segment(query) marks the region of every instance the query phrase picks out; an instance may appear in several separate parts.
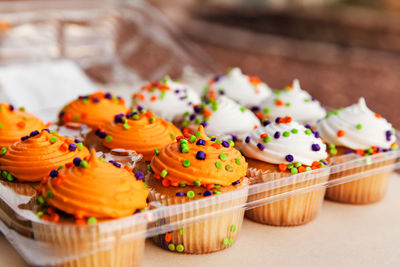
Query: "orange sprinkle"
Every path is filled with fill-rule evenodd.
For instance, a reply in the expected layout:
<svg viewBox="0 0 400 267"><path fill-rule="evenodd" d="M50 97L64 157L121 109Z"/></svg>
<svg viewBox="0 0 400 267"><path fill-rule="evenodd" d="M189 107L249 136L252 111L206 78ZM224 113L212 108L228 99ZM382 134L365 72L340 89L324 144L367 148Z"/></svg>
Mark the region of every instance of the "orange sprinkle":
<svg viewBox="0 0 400 267"><path fill-rule="evenodd" d="M205 186L207 190L211 190L211 189L215 188L215 184L206 184L206 186Z"/></svg>
<svg viewBox="0 0 400 267"><path fill-rule="evenodd" d="M256 114L257 118L261 120L263 118L263 114L261 112L257 112Z"/></svg>
<svg viewBox="0 0 400 267"><path fill-rule="evenodd" d="M45 215L42 216L41 219L46 221L50 221L50 216L45 214Z"/></svg>
<svg viewBox="0 0 400 267"><path fill-rule="evenodd" d="M182 139L184 139L184 136L177 136L176 139L177 143L178 142Z"/></svg>
<svg viewBox="0 0 400 267"><path fill-rule="evenodd" d="M145 99L145 95L141 93L138 93L137 96L140 100L144 101Z"/></svg>
<svg viewBox="0 0 400 267"><path fill-rule="evenodd" d="M210 145L217 149L220 149L221 147L222 146L218 143L213 143Z"/></svg>
<svg viewBox="0 0 400 267"><path fill-rule="evenodd" d="M203 112L204 117L210 117L212 114L210 111L205 108L204 109L204 114Z"/></svg>
<svg viewBox="0 0 400 267"><path fill-rule="evenodd" d="M381 115L380 115L376 113L375 114L374 113L375 117L379 119L380 117L381 119Z"/></svg>
<svg viewBox="0 0 400 267"><path fill-rule="evenodd" d="M162 90L166 90L166 91L170 90L170 87L166 85L159 83L157 87L158 89Z"/></svg>
<svg viewBox="0 0 400 267"><path fill-rule="evenodd" d="M185 132L184 135L184 137L189 138L190 138L191 134L189 132Z"/></svg>
<svg viewBox="0 0 400 267"><path fill-rule="evenodd" d="M53 186L57 187L58 186L62 184L63 182L63 178L59 177L58 178L54 178L52 181Z"/></svg>
<svg viewBox="0 0 400 267"><path fill-rule="evenodd" d="M256 76L248 76L249 80L249 82L255 85L260 84L261 82L260 78Z"/></svg>
<svg viewBox="0 0 400 267"><path fill-rule="evenodd" d="M86 223L85 219L77 219L76 218L75 223L80 226L86 225Z"/></svg>
<svg viewBox="0 0 400 267"><path fill-rule="evenodd" d="M88 118L88 114L84 112L84 113L81 114L81 118L83 119L87 119Z"/></svg>
<svg viewBox="0 0 400 267"><path fill-rule="evenodd" d="M128 166L126 164L124 167L127 171L131 172L132 170L133 169Z"/></svg>
<svg viewBox="0 0 400 267"><path fill-rule="evenodd" d="M11 24L7 22L0 22L0 32L4 33L5 32L11 28Z"/></svg>
<svg viewBox="0 0 400 267"><path fill-rule="evenodd" d="M279 106L283 106L284 104L284 102L282 100L278 99L276 99L275 102L276 105Z"/></svg>
<svg viewBox="0 0 400 267"><path fill-rule="evenodd" d="M211 85L215 83L215 81L216 80L212 79L210 81L209 79L208 85Z"/></svg>
<svg viewBox="0 0 400 267"><path fill-rule="evenodd" d="M299 167L298 168L298 172L301 173L306 171L305 167L301 166Z"/></svg>
<svg viewBox="0 0 400 267"><path fill-rule="evenodd" d="M261 93L260 92L260 91L257 87L255 90L256 95L257 94Z"/></svg>
<svg viewBox="0 0 400 267"><path fill-rule="evenodd" d="M68 148L66 144L62 144L60 147L60 151L64 152L67 151Z"/></svg>
<svg viewBox="0 0 400 267"><path fill-rule="evenodd" d="M168 244L172 239L172 233L166 233L165 236L165 240Z"/></svg>
<svg viewBox="0 0 400 267"><path fill-rule="evenodd" d="M364 150L362 149L356 149L356 153L360 155L361 156L365 155L364 154Z"/></svg>
<svg viewBox="0 0 400 267"><path fill-rule="evenodd" d="M178 187L179 186L179 182L175 182L171 181L171 186Z"/></svg>
<svg viewBox="0 0 400 267"><path fill-rule="evenodd" d="M168 179L163 179L162 181L162 185L165 187L169 187L171 184L170 180Z"/></svg>
<svg viewBox="0 0 400 267"><path fill-rule="evenodd" d="M317 167L315 166L319 166L319 162L318 161L314 161L312 164L312 166Z"/></svg>
<svg viewBox="0 0 400 267"><path fill-rule="evenodd" d="M278 166L280 171L283 172L287 170L287 165L285 164L279 164L279 166Z"/></svg>
<svg viewBox="0 0 400 267"><path fill-rule="evenodd" d="M25 128L26 123L23 121L21 121L17 123L17 126L20 128Z"/></svg>
<svg viewBox="0 0 400 267"><path fill-rule="evenodd" d="M153 102L157 100L157 97L156 96L152 96L150 99L150 101L154 101Z"/></svg>
<svg viewBox="0 0 400 267"><path fill-rule="evenodd" d="M65 165L66 168L69 168L73 166L73 163L71 162L67 163Z"/></svg>
<svg viewBox="0 0 400 267"><path fill-rule="evenodd" d="M264 133L259 136L262 138L268 137L268 134L266 133Z"/></svg>
<svg viewBox="0 0 400 267"><path fill-rule="evenodd" d="M337 133L337 137L339 137L339 138L344 136L345 135L345 131L343 130L339 130Z"/></svg>
<svg viewBox="0 0 400 267"><path fill-rule="evenodd" d="M72 121L73 117L72 114L65 114L63 118L63 121L70 122L68 121Z"/></svg>
<svg viewBox="0 0 400 267"><path fill-rule="evenodd" d="M258 127L258 125L254 125L253 129L257 129Z"/></svg>
<svg viewBox="0 0 400 267"><path fill-rule="evenodd" d="M284 123L291 123L292 121L292 117L288 116L287 115L284 119Z"/></svg>
<svg viewBox="0 0 400 267"><path fill-rule="evenodd" d="M40 183L42 185L46 185L48 181L48 176L44 177L43 177Z"/></svg>
<svg viewBox="0 0 400 267"><path fill-rule="evenodd" d="M84 216L82 212L81 211L77 211L74 215L75 218L78 219L84 219Z"/></svg>
<svg viewBox="0 0 400 267"><path fill-rule="evenodd" d="M159 180L161 180L161 176L158 174L155 174L153 175L154 177L155 178Z"/></svg>

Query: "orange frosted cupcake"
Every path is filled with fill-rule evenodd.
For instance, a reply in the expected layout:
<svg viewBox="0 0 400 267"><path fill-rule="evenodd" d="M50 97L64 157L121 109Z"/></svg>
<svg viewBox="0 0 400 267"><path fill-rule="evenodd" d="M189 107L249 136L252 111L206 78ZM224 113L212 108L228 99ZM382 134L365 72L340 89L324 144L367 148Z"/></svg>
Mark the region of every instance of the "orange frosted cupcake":
<svg viewBox="0 0 400 267"><path fill-rule="evenodd" d="M35 238L57 247L57 251L60 251L60 255L75 256L75 259L62 262L61 266L100 266L138 266L144 248L144 237L141 232L138 237L123 241L119 240L125 236L131 236L145 230L146 223L132 220L122 224L115 221L114 227L102 227L102 223L106 223L110 220L132 215L147 206L146 201L149 191L141 180L136 180L131 169L114 162L110 163L98 158L94 150L87 160L76 157L71 165L58 171L53 169L42 181L43 186L37 190L40 192L37 203L41 206L38 216L44 220L54 222L54 224L38 223L33 225ZM101 244L111 238L119 241L108 247L104 250L90 244ZM82 256L78 256L75 251L79 251Z"/></svg>
<svg viewBox="0 0 400 267"><path fill-rule="evenodd" d="M0 147L6 147L21 139L19 138L26 135L35 130L44 128L45 126L42 121L33 115L24 111L24 107L17 110L11 105L4 103L0 103Z"/></svg>
<svg viewBox="0 0 400 267"><path fill-rule="evenodd" d="M16 142L7 148L3 147L0 154L0 168L2 176L5 180L11 181L30 182L38 182L44 177L53 169L59 168L72 161L76 157L85 157L90 153L82 143L77 143L73 140L59 135L55 132L49 132L48 128L40 131L36 130L29 134L31 135L22 137L20 141ZM30 185L17 183L13 186L22 190L21 193L23 193L24 189L30 187Z"/></svg>
<svg viewBox="0 0 400 267"><path fill-rule="evenodd" d="M78 99L71 102L64 107L59 114L59 124L64 125L70 123L79 123L88 125L90 128L103 127L107 124L112 121L115 114L127 112L128 108L126 107L124 99L115 96L109 93L99 91L93 94L85 96L80 96Z"/></svg>
<svg viewBox="0 0 400 267"><path fill-rule="evenodd" d="M172 251L199 254L212 252L227 248L233 244L243 220L243 210L242 205L246 202L248 185L246 176L247 163L238 150L234 149L232 143L221 142L215 138L211 139L205 135L203 127L201 125L199 129L194 135L186 137L178 136L177 141L162 148L153 158L151 162L151 173L147 178L147 182L150 189L150 199L159 201L165 205L184 204L186 208L193 208L190 215L183 213L178 216L170 216L170 223L192 217L219 213L222 216L215 216L200 223L185 227L179 230L160 235L154 238L155 242L162 247ZM202 209L198 209L194 200L205 201L207 197L207 203ZM236 194L223 194L235 191Z"/></svg>

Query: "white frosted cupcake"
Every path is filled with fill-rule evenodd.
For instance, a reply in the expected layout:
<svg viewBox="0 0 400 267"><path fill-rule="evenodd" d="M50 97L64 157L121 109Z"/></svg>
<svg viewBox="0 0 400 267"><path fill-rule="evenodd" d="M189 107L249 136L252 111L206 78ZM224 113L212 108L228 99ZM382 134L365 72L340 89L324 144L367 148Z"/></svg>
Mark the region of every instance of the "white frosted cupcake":
<svg viewBox="0 0 400 267"><path fill-rule="evenodd" d="M272 95L262 102L258 110L259 111L258 116L267 119L275 120L278 117L291 116L294 120L304 124L310 124L314 126L318 120L322 119L326 114L325 110L318 101L314 99L311 95L300 87L299 81L295 79L292 85L287 87L283 90L276 90L273 95Z"/></svg>
<svg viewBox="0 0 400 267"><path fill-rule="evenodd" d="M388 121L369 109L366 105L364 98L360 98L359 102L346 108L335 110L327 114L326 118L322 120L318 123L317 128L321 135L328 144L330 156L335 157L333 161L342 161L344 154L349 154L354 153L359 156L368 157L367 165L332 173L330 179L337 179L345 176L362 172L379 167L392 164L395 159L384 152L386 152L397 149L397 145L393 127ZM385 171L368 177L340 185L327 189L327 198L342 202L360 204L372 203L380 200L385 195L392 171ZM382 153L382 157L378 162L374 162L369 156Z"/></svg>
<svg viewBox="0 0 400 267"><path fill-rule="evenodd" d="M160 81L150 83L142 87L139 93L133 94L133 105L143 108L151 110L156 116L161 117L169 121L173 120L176 116L192 110L192 105L201 103L200 97L194 89L182 83L173 80L168 77L166 77Z"/></svg>
<svg viewBox="0 0 400 267"><path fill-rule="evenodd" d="M215 99L222 95L225 95L234 100L240 104L249 108L251 108L258 105L271 94L270 88L257 77L253 76L246 75L242 73L241 69L236 67L229 70L226 74L221 76L217 76L209 81L209 84L205 88L206 99L207 98Z"/></svg>
<svg viewBox="0 0 400 267"><path fill-rule="evenodd" d="M240 147L248 162L248 176L251 184L257 184L274 180L275 187L258 194L249 195L249 202L282 194L324 183L328 180L329 174L328 168L324 168L327 164L326 160L327 156L325 145L315 132L295 122L289 117L284 117L279 122L269 123L265 126L253 130L245 140ZM309 222L317 215L325 193L325 188L302 194L248 210L245 215L255 221L267 224L281 226L300 225ZM288 182L286 178L291 175L296 175Z"/></svg>
<svg viewBox="0 0 400 267"><path fill-rule="evenodd" d="M183 126L193 130L196 130L200 124L205 128L207 135L212 136L232 135L233 139L240 138L238 139L243 139L248 132L260 126L260 122L252 112L243 106L240 105L231 99L225 96L221 96L215 101L209 99L208 104L202 103L203 104L193 106L193 113L188 113L184 114Z"/></svg>

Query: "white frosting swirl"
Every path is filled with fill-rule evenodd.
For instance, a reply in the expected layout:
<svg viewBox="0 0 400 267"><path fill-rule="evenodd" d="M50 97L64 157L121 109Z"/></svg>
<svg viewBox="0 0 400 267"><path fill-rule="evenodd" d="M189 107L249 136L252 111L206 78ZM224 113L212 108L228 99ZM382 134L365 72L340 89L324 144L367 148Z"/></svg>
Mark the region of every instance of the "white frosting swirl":
<svg viewBox="0 0 400 267"><path fill-rule="evenodd" d="M205 131L207 135L212 136L220 136L230 134L235 134L239 139L243 139L247 133L255 128L260 126L260 122L256 116L251 111L246 108L241 106L231 99L225 96L221 96L216 101L217 105L216 110L211 109L213 108L212 104L206 105L206 109L212 113L208 121L206 121ZM198 124L194 123L195 119L192 120L190 127L197 130ZM201 118L201 121L204 121L204 117L200 114L195 114L197 119Z"/></svg>
<svg viewBox="0 0 400 267"><path fill-rule="evenodd" d="M176 117L188 111L189 113L192 109L192 105L201 103L200 95L192 88L182 83L178 82L166 77L160 83L168 87L168 90L161 90L154 86L155 90L151 91L142 87L140 94L144 95L141 98L139 94L134 94L133 100L133 104L142 106L147 109L151 110L156 116L161 117L167 120L171 121Z"/></svg>
<svg viewBox="0 0 400 267"><path fill-rule="evenodd" d="M376 114L367 107L364 98L360 98L359 102L343 109L334 111L328 114L326 118L322 120L318 123L317 128L321 135L327 143L354 149L368 149L374 146L387 149L395 142L396 138L392 131L392 125L385 119ZM337 136L339 131L343 131L341 137Z"/></svg>
<svg viewBox="0 0 400 267"><path fill-rule="evenodd" d="M309 123L315 125L318 120L323 118L326 114L326 112L319 102L312 98L309 93L301 89L299 82L296 78L293 82L292 87L285 90L281 90L277 91L271 96L266 99L260 106L262 110L267 110L265 112L267 117L274 119L278 117L291 116L294 120L304 124Z"/></svg>
<svg viewBox="0 0 400 267"><path fill-rule="evenodd" d="M240 68L232 68L226 75L220 76L215 77L210 85L208 90L214 90L216 97L223 94L231 98L236 101L240 104L250 108L254 106L258 106L261 102L271 94L271 90L265 83L261 82L257 82L258 78L250 76L243 74ZM255 80L252 84L251 77Z"/></svg>
<svg viewBox="0 0 400 267"><path fill-rule="evenodd" d="M312 131L308 129L296 122L292 122L290 123L272 123L266 126L258 128L249 133L250 140L245 140L242 145L241 149L245 156L265 162L275 164L301 163L310 166L315 161L319 161L328 157L326 150L326 146L320 138L316 138L311 132ZM264 134L268 134L269 142L264 143L264 137L260 136ZM291 155L293 158L292 162L286 159L287 155ZM288 132L289 136L285 137L283 133ZM258 147L259 143L263 146L263 150ZM275 138L276 132L279 132L279 137ZM298 133L294 133L293 129L296 129ZM307 130L309 134L305 134Z"/></svg>

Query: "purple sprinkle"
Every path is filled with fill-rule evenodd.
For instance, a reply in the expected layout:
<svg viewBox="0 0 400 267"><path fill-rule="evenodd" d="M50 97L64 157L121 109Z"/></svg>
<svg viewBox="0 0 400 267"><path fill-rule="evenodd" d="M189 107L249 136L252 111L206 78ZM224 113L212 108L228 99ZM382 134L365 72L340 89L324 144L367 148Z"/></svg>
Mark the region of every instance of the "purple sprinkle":
<svg viewBox="0 0 400 267"><path fill-rule="evenodd" d="M269 120L265 120L264 122L263 120L263 126L266 126L270 124L271 122Z"/></svg>
<svg viewBox="0 0 400 267"><path fill-rule="evenodd" d="M23 136L22 138L21 136L21 141L24 141L28 139L30 137L28 136Z"/></svg>
<svg viewBox="0 0 400 267"><path fill-rule="evenodd" d="M109 163L115 163L117 161L111 160L109 160Z"/></svg>
<svg viewBox="0 0 400 267"><path fill-rule="evenodd" d="M50 130L47 128L45 128L40 131L48 131L46 132L50 133Z"/></svg>
<svg viewBox="0 0 400 267"><path fill-rule="evenodd" d="M328 163L327 161L323 160L320 161L325 165L329 164Z"/></svg>
<svg viewBox="0 0 400 267"><path fill-rule="evenodd" d="M52 169L50 173L49 176L53 178L58 176L58 171L53 169L53 171Z"/></svg>
<svg viewBox="0 0 400 267"><path fill-rule="evenodd" d="M138 107L138 111L141 112L144 108L143 107L139 105Z"/></svg>
<svg viewBox="0 0 400 267"><path fill-rule="evenodd" d="M178 99L182 100L185 100L186 98L186 96L183 96Z"/></svg>
<svg viewBox="0 0 400 267"><path fill-rule="evenodd" d="M232 141L235 142L236 142L238 138L237 135L233 134L231 134L232 138Z"/></svg>
<svg viewBox="0 0 400 267"><path fill-rule="evenodd" d="M92 99L93 103L99 103L99 99L98 98L94 98Z"/></svg>
<svg viewBox="0 0 400 267"><path fill-rule="evenodd" d="M286 161L291 162L293 162L294 158L291 154L289 154L285 156Z"/></svg>
<svg viewBox="0 0 400 267"><path fill-rule="evenodd" d="M200 106L196 105L197 106L193 106L195 107L193 108L195 113L200 113L202 109Z"/></svg>
<svg viewBox="0 0 400 267"><path fill-rule="evenodd" d="M251 136L247 136L245 139L245 143L249 143L251 138L249 137Z"/></svg>
<svg viewBox="0 0 400 267"><path fill-rule="evenodd" d="M313 151L320 151L320 146L317 144L312 144L312 145L311 147Z"/></svg>
<svg viewBox="0 0 400 267"><path fill-rule="evenodd" d="M200 123L204 128L206 128L208 124L206 121L204 121Z"/></svg>
<svg viewBox="0 0 400 267"><path fill-rule="evenodd" d="M310 99L313 101L317 100L313 97Z"/></svg>
<svg viewBox="0 0 400 267"><path fill-rule="evenodd" d="M121 166L121 164L117 162L114 162L113 165L118 168L122 167Z"/></svg>
<svg viewBox="0 0 400 267"><path fill-rule="evenodd" d="M176 196L182 197L185 196L185 193L183 192L178 192L177 191Z"/></svg>
<svg viewBox="0 0 400 267"><path fill-rule="evenodd" d="M206 143L206 141L202 139L199 139L196 143L196 145L203 145L203 147Z"/></svg>
<svg viewBox="0 0 400 267"><path fill-rule="evenodd" d="M350 154L354 152L351 150L347 150L346 149L345 154Z"/></svg>
<svg viewBox="0 0 400 267"><path fill-rule="evenodd" d="M39 131L38 130L34 130L36 131L32 131L30 134L30 137L33 137L39 134Z"/></svg>
<svg viewBox="0 0 400 267"><path fill-rule="evenodd" d="M101 129L97 129L95 133L98 137L103 139L104 138L106 137L106 133L105 132L100 130Z"/></svg>
<svg viewBox="0 0 400 267"><path fill-rule="evenodd" d="M123 122L122 119L124 116L125 115L121 113L114 116L114 122L117 123L122 123Z"/></svg>
<svg viewBox="0 0 400 267"><path fill-rule="evenodd" d="M144 179L144 175L143 172L139 171L138 170L135 174L136 180L143 180Z"/></svg>
<svg viewBox="0 0 400 267"><path fill-rule="evenodd" d="M382 148L378 147L377 150L378 152L382 152Z"/></svg>
<svg viewBox="0 0 400 267"><path fill-rule="evenodd" d="M187 93L188 90L186 89L188 88L184 88L183 91L185 93Z"/></svg>
<svg viewBox="0 0 400 267"><path fill-rule="evenodd" d="M9 110L12 111L14 110L14 106L10 104L9 106Z"/></svg>
<svg viewBox="0 0 400 267"><path fill-rule="evenodd" d="M226 147L230 147L230 144L226 141L222 141L222 146Z"/></svg>
<svg viewBox="0 0 400 267"><path fill-rule="evenodd" d="M78 139L75 139L74 142L77 143L82 143L82 141Z"/></svg>
<svg viewBox="0 0 400 267"><path fill-rule="evenodd" d="M221 95L225 95L225 91L223 90L219 90L219 94Z"/></svg>
<svg viewBox="0 0 400 267"><path fill-rule="evenodd" d="M319 138L320 136L318 131L315 131L314 134L315 138Z"/></svg>
<svg viewBox="0 0 400 267"><path fill-rule="evenodd" d="M386 152L390 151L390 149L383 149L382 152Z"/></svg>
<svg viewBox="0 0 400 267"><path fill-rule="evenodd" d="M258 142L257 147L262 151L263 151L265 147L264 146L263 144L259 143Z"/></svg>
<svg viewBox="0 0 400 267"><path fill-rule="evenodd" d="M189 105L187 106L192 106L193 103L191 102L186 103Z"/></svg>
<svg viewBox="0 0 400 267"><path fill-rule="evenodd" d="M276 133L275 131L274 137L275 139L279 139L280 137L280 133L278 130Z"/></svg>
<svg viewBox="0 0 400 267"><path fill-rule="evenodd" d="M134 213L135 214L137 214L141 212L141 210L140 209L136 209Z"/></svg>
<svg viewBox="0 0 400 267"><path fill-rule="evenodd" d="M76 145L72 143L70 144L69 145L69 151L75 151L77 149L77 145Z"/></svg>
<svg viewBox="0 0 400 267"><path fill-rule="evenodd" d="M279 123L281 118L279 117L278 117L275 119L275 123Z"/></svg>
<svg viewBox="0 0 400 267"><path fill-rule="evenodd" d="M391 141L392 130L391 132L391 130L387 130L385 133L386 135L386 139L387 141Z"/></svg>
<svg viewBox="0 0 400 267"><path fill-rule="evenodd" d="M304 125L305 128L311 129L311 126L308 124Z"/></svg>
<svg viewBox="0 0 400 267"><path fill-rule="evenodd" d="M216 140L216 138L212 138L209 140L214 141Z"/></svg>
<svg viewBox="0 0 400 267"><path fill-rule="evenodd" d="M61 111L58 116L59 116L59 118L63 117L65 114L65 112L63 111Z"/></svg>
<svg viewBox="0 0 400 267"><path fill-rule="evenodd" d="M214 81L217 82L221 79L222 75L217 75L219 76L215 76Z"/></svg>
<svg viewBox="0 0 400 267"><path fill-rule="evenodd" d="M231 184L234 185L240 184L240 180L238 180L234 182Z"/></svg>
<svg viewBox="0 0 400 267"><path fill-rule="evenodd" d="M208 190L206 190L203 194L203 196L211 196L212 194L212 192Z"/></svg>
<svg viewBox="0 0 400 267"><path fill-rule="evenodd" d="M198 151L196 155L196 159L201 160L205 160L206 157L206 153L202 151Z"/></svg>
<svg viewBox="0 0 400 267"><path fill-rule="evenodd" d="M73 164L76 166L79 166L81 162L81 158L77 157L76 156L73 160Z"/></svg>
<svg viewBox="0 0 400 267"><path fill-rule="evenodd" d="M189 120L193 121L196 117L196 114L192 114L189 116Z"/></svg>
<svg viewBox="0 0 400 267"><path fill-rule="evenodd" d="M106 93L105 96L105 98L111 100L112 98L112 97L111 93Z"/></svg>
<svg viewBox="0 0 400 267"><path fill-rule="evenodd" d="M178 89L177 88L174 92L175 94L179 94L180 90Z"/></svg>
<svg viewBox="0 0 400 267"><path fill-rule="evenodd" d="M260 111L260 107L258 106L255 106L251 107L251 109L253 112L257 112Z"/></svg>

